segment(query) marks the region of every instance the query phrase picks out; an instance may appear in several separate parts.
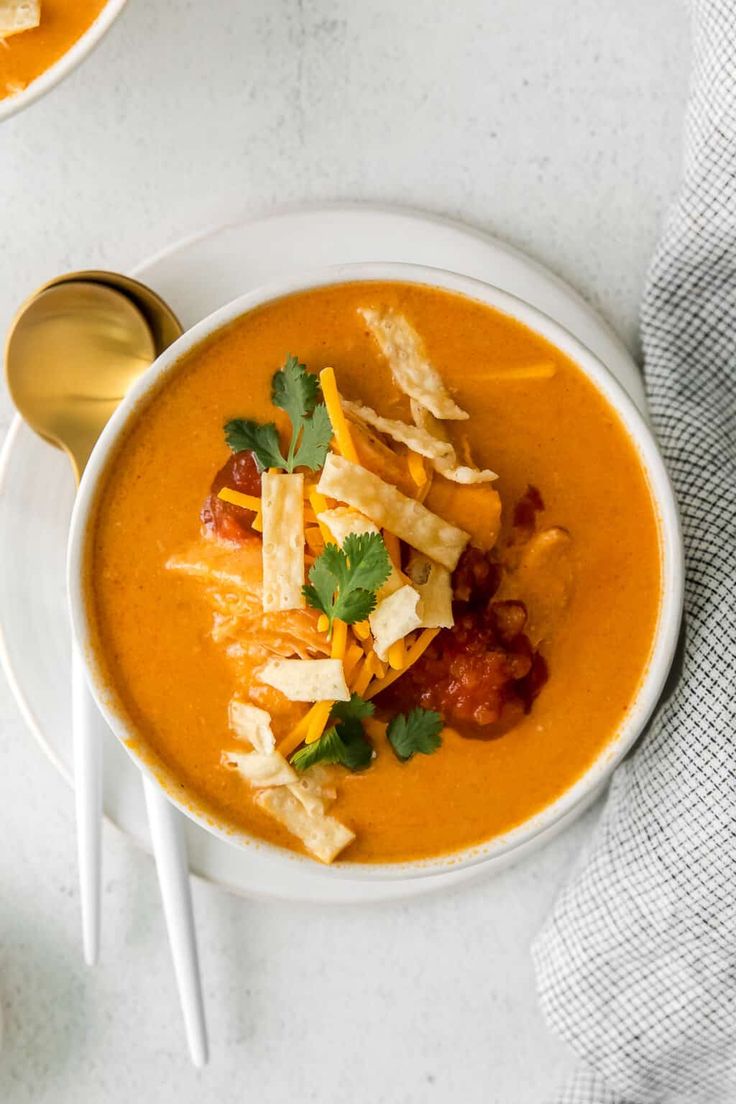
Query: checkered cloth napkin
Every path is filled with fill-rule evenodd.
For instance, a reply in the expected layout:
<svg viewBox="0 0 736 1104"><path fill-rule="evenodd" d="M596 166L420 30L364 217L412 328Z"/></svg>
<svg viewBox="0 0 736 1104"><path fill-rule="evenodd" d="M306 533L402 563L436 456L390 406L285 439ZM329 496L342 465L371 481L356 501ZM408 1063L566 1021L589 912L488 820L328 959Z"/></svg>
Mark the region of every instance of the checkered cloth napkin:
<svg viewBox="0 0 736 1104"><path fill-rule="evenodd" d="M680 677L635 754L617 772L600 826L579 872L565 889L533 949L540 997L548 1022L582 1058L580 1075L552 1100L557 1104L727 1104L736 1102L736 464L736 0L693 0L694 68L687 122L684 182L652 265L642 313L646 375L652 416L680 503L686 552L685 632Z"/></svg>

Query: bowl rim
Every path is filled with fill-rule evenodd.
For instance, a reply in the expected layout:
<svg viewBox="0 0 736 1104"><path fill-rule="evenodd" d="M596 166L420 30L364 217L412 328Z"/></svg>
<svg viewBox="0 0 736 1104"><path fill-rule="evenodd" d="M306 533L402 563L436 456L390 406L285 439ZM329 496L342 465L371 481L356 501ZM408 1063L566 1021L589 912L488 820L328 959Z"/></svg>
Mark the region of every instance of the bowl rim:
<svg viewBox="0 0 736 1104"><path fill-rule="evenodd" d="M82 478L72 514L67 561L67 588L74 638L81 655L90 690L108 724L138 767L156 782L183 813L213 835L239 846L256 847L273 862L306 863L326 877L378 880L417 879L501 860L507 861L514 851L525 852L537 836L543 837L577 808L583 809L593 793L598 792L644 730L655 709L665 685L679 637L684 592L684 560L678 512L672 486L654 436L633 400L600 360L564 327L525 301L488 283L440 268L396 262L368 262L328 266L264 284L229 302L193 326L166 350L138 380L109 421L94 448ZM616 412L637 453L646 476L658 518L661 562L661 590L659 614L648 664L635 697L617 731L578 779L552 802L505 833L463 850L427 859L390 863L336 862L327 868L310 858L262 840L218 820L210 810L190 806L180 798L181 783L149 747L143 752L126 742L135 734L115 705L101 675L94 651L85 598L85 555L90 521L94 519L98 488L112 452L142 404L176 368L181 358L216 332L256 308L298 292L348 283L377 281L411 283L463 294L515 319L550 342L573 361Z"/></svg>
<svg viewBox="0 0 736 1104"><path fill-rule="evenodd" d="M65 79L94 50L123 10L129 0L108 0L93 21L74 43L54 62L20 92L0 100L0 124L44 96Z"/></svg>

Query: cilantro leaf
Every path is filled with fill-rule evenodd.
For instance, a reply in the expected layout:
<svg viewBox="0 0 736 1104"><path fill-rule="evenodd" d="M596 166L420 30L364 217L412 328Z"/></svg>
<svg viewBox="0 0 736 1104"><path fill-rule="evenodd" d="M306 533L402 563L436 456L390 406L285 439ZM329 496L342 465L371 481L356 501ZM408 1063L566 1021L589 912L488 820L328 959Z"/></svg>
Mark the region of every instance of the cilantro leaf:
<svg viewBox="0 0 736 1104"><path fill-rule="evenodd" d="M383 538L377 533L364 532L348 534L343 542L342 550L350 565L350 579L352 587L370 590L377 590L385 583L391 572L391 562Z"/></svg>
<svg viewBox="0 0 736 1104"><path fill-rule="evenodd" d="M431 754L441 746L441 732L443 725L442 717L436 712L420 708L416 708L405 714L398 714L392 718L387 728L387 737L400 761L407 761L416 753Z"/></svg>
<svg viewBox="0 0 736 1104"><path fill-rule="evenodd" d="M319 610L327 616L330 629L336 618L351 624L365 619L375 607L377 592L390 575L391 564L383 539L379 533L348 534L341 548L334 544L327 544L322 554L316 559L309 572L309 584L303 587L303 593L308 605Z"/></svg>
<svg viewBox="0 0 736 1104"><path fill-rule="evenodd" d="M353 772L365 769L371 762L373 751L372 746L364 734L362 720L373 714L374 706L353 693L349 702L336 702L331 712L330 719L335 722L315 743L306 745L294 754L291 759L292 765L301 772L318 763L343 765Z"/></svg>
<svg viewBox="0 0 736 1104"><path fill-rule="evenodd" d="M375 706L373 702L364 700L358 693L352 692L349 702L336 702L333 707L331 715L332 719L343 721L349 721L354 719L361 721L373 715L375 711Z"/></svg>
<svg viewBox="0 0 736 1104"><path fill-rule="evenodd" d="M261 469L272 467L283 469L290 473L300 466L316 472L323 467L333 433L325 403L318 402L320 395L319 381L295 356L289 355L283 367L272 378L271 396L273 404L287 413L291 423L292 433L286 458L282 453L277 429L274 423L262 424L245 419L233 419L225 425L225 437L230 448L235 452L247 449L253 451Z"/></svg>
<svg viewBox="0 0 736 1104"><path fill-rule="evenodd" d="M323 467L333 434L332 426L325 405L321 403L314 407L310 418L301 422L301 436L295 450L292 460L292 467L306 467L313 471L319 470Z"/></svg>
<svg viewBox="0 0 736 1104"><path fill-rule="evenodd" d="M317 402L320 390L318 378L307 371L306 365L300 363L295 356L289 355L282 369L273 375L271 397L274 405L286 411L293 425L311 414Z"/></svg>
<svg viewBox="0 0 736 1104"><path fill-rule="evenodd" d="M302 772L319 762L326 764L340 764L345 750L335 725L325 731L317 741L305 745L292 755L290 762L298 771Z"/></svg>
<svg viewBox="0 0 736 1104"><path fill-rule="evenodd" d="M247 419L233 419L226 423L224 429L226 441L233 452L248 450L253 452L260 468L278 467L282 468L286 465L280 449L278 432L274 423L261 424Z"/></svg>

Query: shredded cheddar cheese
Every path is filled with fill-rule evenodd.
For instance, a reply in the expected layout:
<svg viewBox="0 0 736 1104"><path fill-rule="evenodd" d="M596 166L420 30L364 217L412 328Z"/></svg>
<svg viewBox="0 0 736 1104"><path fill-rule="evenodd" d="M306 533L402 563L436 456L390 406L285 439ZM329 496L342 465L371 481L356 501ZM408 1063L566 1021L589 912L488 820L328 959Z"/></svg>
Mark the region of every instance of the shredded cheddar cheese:
<svg viewBox="0 0 736 1104"><path fill-rule="evenodd" d="M333 430L335 441L339 452L347 459L355 463L360 463L343 410L339 393L337 388L334 370L332 367L327 367L320 372L320 381L322 393Z"/></svg>
<svg viewBox="0 0 736 1104"><path fill-rule="evenodd" d="M388 650L388 665L390 669L398 671L403 671L406 660L406 651L404 638L393 643Z"/></svg>
<svg viewBox="0 0 736 1104"><path fill-rule="evenodd" d="M278 744L278 750L284 757L288 757L304 740L316 705L313 705L304 715L283 740Z"/></svg>
<svg viewBox="0 0 736 1104"><path fill-rule="evenodd" d="M408 467L410 475L418 488L422 488L426 484L428 477L425 463L423 457L414 451L410 451L408 457Z"/></svg>
<svg viewBox="0 0 736 1104"><path fill-rule="evenodd" d="M367 621L358 622L354 623L352 627L355 635L360 641L368 641L371 637L371 632L369 622Z"/></svg>
<svg viewBox="0 0 736 1104"><path fill-rule="evenodd" d="M305 740L306 744L311 744L317 741L321 737L323 733L333 706L333 701L323 701L317 703L311 713L310 719Z"/></svg>
<svg viewBox="0 0 736 1104"><path fill-rule="evenodd" d="M388 687L417 661L424 652L440 630L434 628L424 630L407 651L405 663L401 670L393 670L364 690L362 696L369 700Z"/></svg>
<svg viewBox="0 0 736 1104"><path fill-rule="evenodd" d="M333 625L333 632L331 646L331 658L335 659L339 659L344 661L347 641L347 624L343 621L336 619Z"/></svg>
<svg viewBox="0 0 736 1104"><path fill-rule="evenodd" d="M308 492L309 500L322 536L324 543L334 543L334 539L329 529L320 518L319 515L329 508L326 498L313 485Z"/></svg>
<svg viewBox="0 0 736 1104"><path fill-rule="evenodd" d="M260 514L261 508L261 498L243 493L227 487L223 487L218 493L218 498L224 501L253 511L257 514Z"/></svg>

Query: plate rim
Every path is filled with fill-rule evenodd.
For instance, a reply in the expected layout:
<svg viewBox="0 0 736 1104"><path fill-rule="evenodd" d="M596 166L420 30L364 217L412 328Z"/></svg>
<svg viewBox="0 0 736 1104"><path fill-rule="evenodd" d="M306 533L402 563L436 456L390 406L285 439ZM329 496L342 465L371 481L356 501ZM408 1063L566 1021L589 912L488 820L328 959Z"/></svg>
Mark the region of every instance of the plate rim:
<svg viewBox="0 0 736 1104"><path fill-rule="evenodd" d="M636 376L636 363L629 349L607 320L573 287L539 261L487 231L446 215L409 206L352 201L333 203L292 203L251 210L248 215L213 224L178 239L155 252L129 270L131 275L141 278L149 270L210 239L266 222L275 223L294 217L364 216L409 219L416 224L441 227L494 252L510 257L569 300L594 323L630 364ZM529 847L523 844L508 857L501 856L494 862L435 872L431 877L406 879L408 883L401 893L391 880L369 883L355 879L351 884L372 885L373 893L369 898L337 898L319 892L319 884L326 885L325 880L314 878L311 887L304 884L290 889L245 885L206 868L206 857L202 868L190 866L191 872L201 879L242 897L346 905L412 898L441 891L498 871L525 856ZM69 785L74 786L70 773L44 734L42 726L15 673L7 646L5 620L0 609L0 661L13 697L28 728L43 752ZM554 825L533 838L533 848L561 831L598 797L600 790L586 795ZM15 414L0 451L0 492L4 485L11 456L23 424L21 417ZM147 839L105 812L104 817L112 827L150 854L152 850ZM610 372L637 405L646 401L643 388L640 395L634 395L615 372ZM550 315L555 324L567 331L567 326ZM345 877L340 884L347 889L352 882ZM573 339L584 346L584 341L572 333ZM544 309L530 304L538 313L545 313ZM211 840L215 837L196 825ZM520 296L501 288L506 294Z"/></svg>

